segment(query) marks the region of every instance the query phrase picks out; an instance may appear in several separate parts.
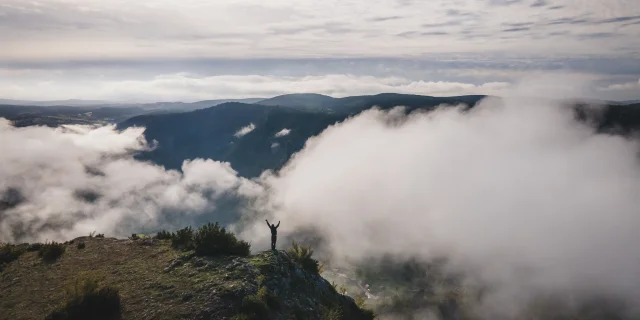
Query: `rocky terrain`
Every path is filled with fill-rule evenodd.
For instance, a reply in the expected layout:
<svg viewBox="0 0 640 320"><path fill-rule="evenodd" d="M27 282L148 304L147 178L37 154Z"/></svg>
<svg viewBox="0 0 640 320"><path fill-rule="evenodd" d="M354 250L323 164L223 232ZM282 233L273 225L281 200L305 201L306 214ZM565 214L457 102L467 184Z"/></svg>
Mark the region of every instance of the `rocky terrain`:
<svg viewBox="0 0 640 320"><path fill-rule="evenodd" d="M97 237L82 237L62 244L64 251L57 260L47 262L26 244L13 247L24 252L15 260L4 264L0 276L0 320L44 319L67 300L65 289L80 279L91 277L103 285L118 289L122 305L121 319L371 319L372 314L359 308L352 298L337 292L335 287L319 275L307 272L292 260L286 251L265 251L247 257L231 256L199 257L192 251L182 251L171 248L171 241L147 238L134 240Z"/></svg>

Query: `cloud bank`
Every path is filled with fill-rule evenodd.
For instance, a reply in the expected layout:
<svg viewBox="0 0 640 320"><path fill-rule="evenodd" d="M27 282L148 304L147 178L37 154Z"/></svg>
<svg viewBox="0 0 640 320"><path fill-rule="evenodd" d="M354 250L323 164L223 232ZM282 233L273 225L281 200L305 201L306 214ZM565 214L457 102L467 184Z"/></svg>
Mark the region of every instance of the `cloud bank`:
<svg viewBox="0 0 640 320"><path fill-rule="evenodd" d="M95 128L75 126L67 126L56 129L41 127L14 128L7 120L0 119L0 242L66 240L78 236L87 235L93 231L110 235L125 236L142 228L157 228L192 223L194 218L215 211L217 202L228 194L250 196L260 190L259 186L238 176L228 163L199 159L184 162L181 173L177 171L166 171L162 167L134 160L131 152L150 148L142 136L143 128L132 128L119 133L112 127Z"/></svg>
<svg viewBox="0 0 640 320"><path fill-rule="evenodd" d="M616 54L633 55L640 45L636 38L640 29L640 7L635 0L526 1L484 0L387 1L372 3L360 0L327 0L322 2L281 0L267 3L257 0L225 1L169 0L151 4L146 2L134 3L122 0L51 0L32 2L17 0L3 0L0 6L0 41L6 44L6 50L0 51L0 61L25 60L82 60L109 57L120 59L133 57L150 59L172 57L188 58L213 57L271 58L276 57L342 57L419 56L426 52L475 53L495 52L515 54L594 54L607 55ZM505 24L524 24L528 27L516 32L503 32ZM45 44L48 50L38 50Z"/></svg>
<svg viewBox="0 0 640 320"><path fill-rule="evenodd" d="M447 108L428 113L405 115L401 108L388 111L371 110L327 129L320 135L309 140L302 151L295 155L281 171L263 174L262 179L270 193L260 208L270 213L269 220L280 221L283 234L302 229L316 230L324 237L333 256L353 260L390 254L400 257L420 257L428 259L442 255L450 257L453 269L464 270L497 288L480 311L491 320L501 316L513 318L534 295L543 292L557 292L576 298L596 292L622 294L632 306L640 301L640 291L636 285L640 280L640 251L634 244L640 242L640 216L636 209L640 204L640 177L637 142L620 137L594 133L591 128L574 120L573 113L552 100L530 98L531 91L546 97L549 93L536 90L547 86L563 96L566 87L549 84L536 88L522 88L504 100L486 99L469 113L457 108ZM243 233L255 243L266 243L268 230L259 221Z"/></svg>
<svg viewBox="0 0 640 320"><path fill-rule="evenodd" d="M361 76L346 74L335 74L312 76L231 75L201 76L193 74L177 73L157 76L148 80L102 81L95 83L78 84L75 88L75 98L84 99L93 98L101 100L139 100L146 101L154 99L162 101L190 100L204 100L214 98L235 98L268 97L291 93L307 93L311 92L339 97L364 94L375 94L383 92L390 92L445 96L468 94L498 94L510 85L505 82L490 82L477 84L458 82L412 80L406 78L393 76L385 77ZM62 83L44 81L23 87L13 83L0 87L0 96L19 99L29 97L35 89L39 93L39 99L65 99L69 97L65 90L66 85Z"/></svg>

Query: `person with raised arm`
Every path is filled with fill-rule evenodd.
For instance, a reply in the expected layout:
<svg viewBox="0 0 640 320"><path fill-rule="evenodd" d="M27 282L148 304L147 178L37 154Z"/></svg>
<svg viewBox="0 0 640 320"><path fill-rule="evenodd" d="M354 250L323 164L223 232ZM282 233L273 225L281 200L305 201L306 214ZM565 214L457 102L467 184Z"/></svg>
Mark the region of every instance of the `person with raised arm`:
<svg viewBox="0 0 640 320"><path fill-rule="evenodd" d="M271 224L269 223L267 219L265 219L265 220L271 231L271 244L272 250L275 250L277 237L277 228L278 228L280 224L280 220L277 225Z"/></svg>

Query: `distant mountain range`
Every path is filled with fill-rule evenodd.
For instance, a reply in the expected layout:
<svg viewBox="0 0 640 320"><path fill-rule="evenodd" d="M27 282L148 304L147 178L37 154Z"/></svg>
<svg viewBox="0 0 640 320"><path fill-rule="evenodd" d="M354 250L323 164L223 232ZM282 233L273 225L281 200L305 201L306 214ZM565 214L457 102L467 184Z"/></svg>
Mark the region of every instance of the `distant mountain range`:
<svg viewBox="0 0 640 320"><path fill-rule="evenodd" d="M238 102L253 103L264 99L258 98L238 99L208 100L190 103L176 102L160 102L140 104L113 103L102 101L74 100L48 101L36 101L0 100L0 117L13 121L16 126L44 125L53 127L64 124L96 124L117 123L138 115L149 114L187 112L210 107L229 102ZM11 104L1 104L6 102Z"/></svg>
<svg viewBox="0 0 640 320"><path fill-rule="evenodd" d="M59 100L42 101L30 100L22 100L4 99L0 99L0 105L5 105L28 106L90 106L105 105L110 104L114 104L107 101L95 100L81 100L77 99Z"/></svg>
<svg viewBox="0 0 640 320"><path fill-rule="evenodd" d="M442 104L450 105L463 103L471 108L484 96L442 97L435 97L393 94L386 94L341 98L305 94L280 96L253 104L235 103L226 103L214 107L183 113L146 115L136 116L117 125L121 129L133 126L146 126L145 136L148 141L156 141L160 144L154 151L142 153L138 157L143 160L148 160L171 169L179 169L184 160L198 158L208 158L221 161L228 161L243 177L254 177L260 175L265 169L277 169L284 165L293 154L301 150L308 139L319 134L330 125L343 121L348 117L376 105L385 110L399 105L406 106L408 112L417 109L431 110ZM623 106L611 105L601 112L596 113L580 105L573 105L576 109L576 116L593 124L599 129L623 134L640 127L640 105ZM254 129L242 136L237 135L239 130L252 124Z"/></svg>
<svg viewBox="0 0 640 320"><path fill-rule="evenodd" d="M309 111L318 111L336 113L357 113L363 110L370 108L375 105L384 108L388 108L396 106L407 106L409 109L435 106L443 103L452 104L463 104L472 105L486 96L481 95L477 95L446 97L437 97L417 95L389 93L383 93L375 95L352 96L341 98L335 98L328 96L317 94L291 94L278 96L273 98L260 101L255 103L262 105L287 107Z"/></svg>
<svg viewBox="0 0 640 320"><path fill-rule="evenodd" d="M161 114L136 116L118 125L121 129L133 126L146 126L145 136L148 141L159 141L159 146L154 150L140 155L141 160L149 160L172 169L179 169L184 159L209 158L222 161L228 161L242 176L251 177L258 175L267 169L277 169L287 162L292 154L302 149L307 139L320 133L329 126L344 120L349 116L374 106L386 109L401 105L405 106L410 110L420 108L430 109L442 104L454 104L465 103L471 107L484 96L472 96L439 98L426 96L391 94L337 98L314 94L298 94L275 97L254 104L236 103L225 103L215 107L177 114ZM254 130L241 137L235 136L239 129L251 124L255 126ZM277 135L284 130L289 133Z"/></svg>
<svg viewBox="0 0 640 320"><path fill-rule="evenodd" d="M5 118L12 121L17 127L40 125L53 127L65 124L100 124L115 123L123 121L131 117L150 112L138 107L111 107L89 106L30 106L8 105L0 105L0 118Z"/></svg>
<svg viewBox="0 0 640 320"><path fill-rule="evenodd" d="M149 103L127 102L120 102L97 100L81 100L77 99L45 101L23 100L0 99L0 105L27 106L56 107L114 107L127 108L138 107L147 110L154 110L163 109L175 111L192 111L198 109L205 108L229 102L253 103L265 100L265 98L247 98L245 99L228 99L206 100L194 102L155 102Z"/></svg>
<svg viewBox="0 0 640 320"><path fill-rule="evenodd" d="M405 105L407 112L417 109L431 110L443 104L452 105L464 104L471 108L485 96L438 97L386 93L382 94L335 98L318 94L292 94L266 99L212 100L191 103L161 102L146 104L107 106L102 105L84 106L30 106L0 105L0 116L13 120L17 126L40 125L55 126L65 124L117 123L119 129L140 125L147 129L144 134L148 142L156 140L159 144L155 150L138 154L139 159L152 161L169 169L179 169L185 159L208 158L221 161L228 161L243 177L255 177L267 169L277 169L284 165L294 153L300 151L310 137L317 135L329 126L344 120L348 117L375 106L384 109ZM625 134L640 128L640 104L623 105L610 103L604 110L596 112L577 102L568 102L575 108L577 117L592 124L599 130ZM253 129L238 135L240 129L250 125Z"/></svg>
<svg viewBox="0 0 640 320"><path fill-rule="evenodd" d="M227 99L207 100L192 102L164 102L142 103L115 102L95 100L73 100L35 101L0 99L0 105L40 107L55 107L59 109L65 107L98 108L137 108L147 111L166 112L185 112L219 105L224 103L235 102L250 104L257 104L265 106L277 106L286 107L309 111L336 112L348 113L361 111L375 105L383 107L389 107L398 105L417 106L432 105L442 103L474 103L485 96L479 95L448 97L437 97L417 95L386 93L374 95L351 96L342 98L335 98L324 95L311 93L303 94L289 94L268 98Z"/></svg>

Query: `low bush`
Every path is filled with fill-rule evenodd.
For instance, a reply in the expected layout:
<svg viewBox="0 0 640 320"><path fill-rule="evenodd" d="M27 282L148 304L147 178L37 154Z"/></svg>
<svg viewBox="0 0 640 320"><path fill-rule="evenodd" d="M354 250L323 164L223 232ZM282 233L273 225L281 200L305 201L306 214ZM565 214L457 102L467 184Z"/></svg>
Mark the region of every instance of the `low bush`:
<svg viewBox="0 0 640 320"><path fill-rule="evenodd" d="M368 319L372 320L376 318L376 313L372 310L365 308L360 308L361 311L363 316L363 319Z"/></svg>
<svg viewBox="0 0 640 320"><path fill-rule="evenodd" d="M162 230L156 234L154 238L158 240L168 240L172 239L173 235L172 233L165 230Z"/></svg>
<svg viewBox="0 0 640 320"><path fill-rule="evenodd" d="M40 250L42 246L42 243L32 243L34 244L29 244L26 250L28 252L35 252Z"/></svg>
<svg viewBox="0 0 640 320"><path fill-rule="evenodd" d="M359 295L355 297L354 300L356 304L360 309L364 308L364 307L366 303L366 296L364 295Z"/></svg>
<svg viewBox="0 0 640 320"><path fill-rule="evenodd" d="M343 318L343 312L341 308L335 307L333 308L326 308L322 310L322 320L342 320Z"/></svg>
<svg viewBox="0 0 640 320"><path fill-rule="evenodd" d="M121 319L122 307L119 292L117 288L106 286L100 286L97 280L88 277L87 279L77 280L70 286L66 289L66 301L59 307L47 316L45 320L76 320L85 319L108 320L116 320Z"/></svg>
<svg viewBox="0 0 640 320"><path fill-rule="evenodd" d="M55 242L49 242L51 243L46 243L41 246L38 252L38 256L45 262L54 262L64 253L65 249L64 244Z"/></svg>
<svg viewBox="0 0 640 320"><path fill-rule="evenodd" d="M280 302L277 297L276 295L271 292L265 287L261 287L256 294L262 301L264 301L271 310L276 310L280 309Z"/></svg>
<svg viewBox="0 0 640 320"><path fill-rule="evenodd" d="M193 241L193 230L190 226L177 231L171 238L171 244L173 248L184 250L190 250L194 248Z"/></svg>
<svg viewBox="0 0 640 320"><path fill-rule="evenodd" d="M5 245L1 247L0 248L0 265L7 263L9 263L18 259L25 251L24 249L14 245L8 244Z"/></svg>
<svg viewBox="0 0 640 320"><path fill-rule="evenodd" d="M244 296L242 303L242 314L245 318L250 319L264 319L268 318L269 310L267 303L259 296L256 293L255 295Z"/></svg>
<svg viewBox="0 0 640 320"><path fill-rule="evenodd" d="M248 256L250 253L250 244L242 240L238 240L234 234L226 231L225 227L220 227L217 221L215 224L209 223L204 225L197 230L193 237L193 241L196 255L203 256L229 255Z"/></svg>
<svg viewBox="0 0 640 320"><path fill-rule="evenodd" d="M292 247L286 251L290 258L300 266L304 270L313 274L319 274L321 270L320 265L318 261L312 258L313 250L311 247L306 247L298 244L297 242L293 241L292 243Z"/></svg>
<svg viewBox="0 0 640 320"><path fill-rule="evenodd" d="M77 245L77 249L85 249L86 246L84 242L79 242Z"/></svg>

